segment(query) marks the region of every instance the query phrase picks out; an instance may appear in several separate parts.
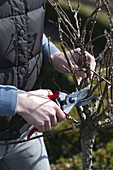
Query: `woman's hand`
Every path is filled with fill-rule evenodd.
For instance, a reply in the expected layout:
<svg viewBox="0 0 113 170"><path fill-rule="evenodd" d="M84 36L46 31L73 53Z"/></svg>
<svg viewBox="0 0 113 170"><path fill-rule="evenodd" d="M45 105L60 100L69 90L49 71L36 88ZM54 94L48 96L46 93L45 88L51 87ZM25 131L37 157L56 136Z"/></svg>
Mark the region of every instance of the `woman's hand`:
<svg viewBox="0 0 113 170"><path fill-rule="evenodd" d="M84 78L86 78L87 75L86 74L83 70L84 62L83 63L84 57L81 56L81 50L82 49L78 48L76 49L74 50L76 51L72 51L73 58L75 59L76 64L74 70L75 74L76 74L81 77ZM89 73L88 71L88 76L91 80L92 79L93 73L94 69L95 71L96 64L94 56L93 56L89 53L87 51L83 52L86 54L84 54L85 56L86 64L88 64L89 70L88 69Z"/></svg>
<svg viewBox="0 0 113 170"><path fill-rule="evenodd" d="M39 132L42 132L51 130L51 128L55 126L60 122L65 119L65 115L64 113L58 106L55 102L51 100L47 97L48 95L48 90L37 90L35 91L26 92L24 91L19 91L18 93L18 97L17 114L18 114L24 118L29 124L33 125L37 128ZM49 91L49 95L51 92L52 91Z"/></svg>
<svg viewBox="0 0 113 170"><path fill-rule="evenodd" d="M66 52L67 57L70 62L71 67L73 71L73 73L78 74L76 75L83 77L81 78L85 78L87 76L83 68L84 64L83 60L84 60L83 56L81 56L81 50L82 49L78 48L77 49L69 51ZM64 54L59 52L57 52L55 53L54 54L50 56L50 61L51 65L55 68L54 69L62 73L68 73L71 71L69 70L70 68L66 58ZM94 69L95 69L96 65L95 58L91 54L86 51L85 52L86 63L88 64L89 68L89 75L88 75L90 79L92 78Z"/></svg>

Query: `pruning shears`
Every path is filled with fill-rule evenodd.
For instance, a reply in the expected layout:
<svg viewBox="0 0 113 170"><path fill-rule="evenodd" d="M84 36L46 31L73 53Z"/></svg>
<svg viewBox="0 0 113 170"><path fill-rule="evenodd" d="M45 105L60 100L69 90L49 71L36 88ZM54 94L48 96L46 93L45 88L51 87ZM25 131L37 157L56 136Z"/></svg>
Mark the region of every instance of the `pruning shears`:
<svg viewBox="0 0 113 170"><path fill-rule="evenodd" d="M75 92L73 92L69 94L63 92L57 91L53 94L52 95L48 95L48 98L56 102L57 104L63 111L66 115L69 115L70 112L74 106L83 106L87 105L91 102L94 97L94 94L89 96L89 88L87 87L85 88ZM39 130L38 129L34 127L29 133L27 138L30 139L31 135L35 132Z"/></svg>

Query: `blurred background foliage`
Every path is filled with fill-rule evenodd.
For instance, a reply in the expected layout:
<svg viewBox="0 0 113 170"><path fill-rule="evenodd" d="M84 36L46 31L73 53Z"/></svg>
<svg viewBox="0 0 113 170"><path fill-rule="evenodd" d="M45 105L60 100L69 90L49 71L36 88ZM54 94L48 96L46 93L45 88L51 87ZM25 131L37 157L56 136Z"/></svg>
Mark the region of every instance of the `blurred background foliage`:
<svg viewBox="0 0 113 170"><path fill-rule="evenodd" d="M74 130L68 132L56 134L49 138L45 137L45 142L47 146L48 153L51 165L51 170L81 170L82 164L81 150L80 139L80 135L79 130ZM98 132L96 136L96 141L94 146L93 159L93 170L113 170L113 130L111 129L106 129L106 130ZM54 91L59 89L60 90L68 93L74 91L75 91L75 86L73 80L70 76L60 74L55 72L51 70L44 70L43 73L43 88L50 89L54 92ZM59 40L58 35L58 29L55 24L57 20L57 17L53 9L47 3L46 6L47 12L45 26L45 32L48 37L55 43L58 48L60 48ZM94 32L94 37L103 34L103 33L105 29L109 29L109 24L106 13L105 14L104 8L98 17L96 25ZM94 8L95 2L92 0L86 0L88 1L83 0L82 3L80 10L80 14L79 14L82 21L84 23L93 10ZM103 48L104 44L104 39L101 39L94 43L96 49L95 50L95 55ZM66 0L60 0L61 4L63 7L65 11L73 22L73 18L67 5ZM69 123L66 121L61 122L56 128L53 128L53 131L60 130L64 128L70 127ZM76 117L76 109L73 109L71 113L72 116ZM76 7L77 3L73 0L72 0L73 6ZM111 9L113 12L113 5L111 2ZM87 27L87 31L90 27L90 24L88 29Z"/></svg>

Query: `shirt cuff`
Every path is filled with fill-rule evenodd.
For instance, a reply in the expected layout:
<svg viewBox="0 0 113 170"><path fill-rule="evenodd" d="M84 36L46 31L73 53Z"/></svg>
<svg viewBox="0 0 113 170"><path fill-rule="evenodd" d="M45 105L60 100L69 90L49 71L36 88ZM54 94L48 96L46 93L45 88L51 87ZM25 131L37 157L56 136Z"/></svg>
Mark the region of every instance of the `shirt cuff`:
<svg viewBox="0 0 113 170"><path fill-rule="evenodd" d="M60 50L50 41L48 39L45 35L46 34L43 34L42 45L42 51L44 58L44 67L48 68L52 68L52 67L49 62L49 57L56 52L60 52Z"/></svg>
<svg viewBox="0 0 113 170"><path fill-rule="evenodd" d="M3 85L0 85L0 116L12 116L16 114L17 100L17 88L13 86L9 86L5 85L7 86Z"/></svg>

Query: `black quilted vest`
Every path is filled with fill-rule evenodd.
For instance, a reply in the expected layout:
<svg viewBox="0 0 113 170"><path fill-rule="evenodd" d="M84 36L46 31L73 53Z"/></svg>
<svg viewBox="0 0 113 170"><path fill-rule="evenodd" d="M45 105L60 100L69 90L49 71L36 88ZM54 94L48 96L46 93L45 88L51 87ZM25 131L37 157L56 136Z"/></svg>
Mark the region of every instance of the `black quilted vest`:
<svg viewBox="0 0 113 170"><path fill-rule="evenodd" d="M42 66L43 57L41 51L42 38L44 23L45 12L44 5L44 0L0 0L0 84L7 85L13 85L17 87L18 89L22 89L27 91L33 89L33 88L37 81L37 79L40 73ZM4 117L0 117L0 131L4 129L6 129L13 125L20 119L16 116L14 117Z"/></svg>

